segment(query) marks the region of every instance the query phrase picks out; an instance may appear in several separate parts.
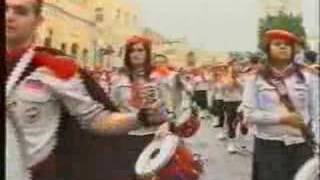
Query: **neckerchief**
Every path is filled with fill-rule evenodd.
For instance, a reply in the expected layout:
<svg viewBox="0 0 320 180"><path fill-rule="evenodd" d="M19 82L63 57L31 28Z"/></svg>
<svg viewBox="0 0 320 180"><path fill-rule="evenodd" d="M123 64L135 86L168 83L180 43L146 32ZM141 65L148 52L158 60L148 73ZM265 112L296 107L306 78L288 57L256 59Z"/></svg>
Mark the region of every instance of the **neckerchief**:
<svg viewBox="0 0 320 180"><path fill-rule="evenodd" d="M291 113L292 112L296 111L294 106L289 97L288 90L284 80L288 77L289 77L296 73L297 72L297 68L296 65L292 64L290 64L285 70L281 71L278 70L274 68L270 67L267 69L268 73L267 82L275 87L276 87L277 90L280 96L280 99L288 109Z"/></svg>

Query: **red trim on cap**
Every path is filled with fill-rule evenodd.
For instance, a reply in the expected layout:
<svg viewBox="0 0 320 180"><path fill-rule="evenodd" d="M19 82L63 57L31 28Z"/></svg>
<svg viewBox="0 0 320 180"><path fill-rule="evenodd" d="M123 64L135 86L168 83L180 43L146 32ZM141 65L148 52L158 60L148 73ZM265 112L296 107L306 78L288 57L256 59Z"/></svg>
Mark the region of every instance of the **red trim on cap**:
<svg viewBox="0 0 320 180"><path fill-rule="evenodd" d="M276 39L281 39L286 41L292 44L298 42L299 42L299 38L295 35L292 33L285 30L277 29L273 29L275 30L270 30L266 32L265 33L264 37L265 39L265 43L268 44L273 40Z"/></svg>
<svg viewBox="0 0 320 180"><path fill-rule="evenodd" d="M129 38L126 42L126 44L127 46L139 43L141 43L149 45L151 44L151 42L148 38L140 36L133 36Z"/></svg>

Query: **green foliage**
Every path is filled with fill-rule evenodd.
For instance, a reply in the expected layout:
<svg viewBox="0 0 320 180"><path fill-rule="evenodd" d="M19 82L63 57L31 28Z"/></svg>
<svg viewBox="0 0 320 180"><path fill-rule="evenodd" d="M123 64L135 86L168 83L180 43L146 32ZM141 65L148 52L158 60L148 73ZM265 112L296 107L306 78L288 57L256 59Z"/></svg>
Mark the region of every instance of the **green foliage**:
<svg viewBox="0 0 320 180"><path fill-rule="evenodd" d="M232 51L230 52L229 53L229 57L232 58L236 59L238 61L243 61L247 59L249 59L257 54L255 52L245 51Z"/></svg>
<svg viewBox="0 0 320 180"><path fill-rule="evenodd" d="M300 15L296 16L292 14L287 14L284 12L280 11L277 16L272 16L268 15L268 16L259 20L259 28L258 32L259 40L259 48L263 50L263 34L267 31L271 29L281 29L286 30L293 33L303 40L305 40L306 33L302 23L302 18Z"/></svg>

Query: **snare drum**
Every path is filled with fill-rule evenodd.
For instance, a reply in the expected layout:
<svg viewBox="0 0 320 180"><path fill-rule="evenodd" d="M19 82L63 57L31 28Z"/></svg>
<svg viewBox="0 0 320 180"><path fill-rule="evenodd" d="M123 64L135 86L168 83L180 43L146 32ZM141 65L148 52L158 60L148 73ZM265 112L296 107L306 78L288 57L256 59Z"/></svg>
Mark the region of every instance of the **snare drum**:
<svg viewBox="0 0 320 180"><path fill-rule="evenodd" d="M173 127L172 126L172 131L176 134L181 137L190 137L194 135L198 130L200 127L199 115L198 114L196 110L190 107L190 108L185 109L181 114L176 120Z"/></svg>
<svg viewBox="0 0 320 180"><path fill-rule="evenodd" d="M138 177L142 179L153 180L175 180L179 179L184 180L198 180L202 171L202 164L200 160L195 158L191 151L186 148L180 140L178 136L172 135L168 135L162 138L156 139L148 145L140 155L136 163L135 167L135 171Z"/></svg>
<svg viewBox="0 0 320 180"><path fill-rule="evenodd" d="M294 180L319 180L320 175L319 164L320 166L319 160L319 156L317 155L315 156L307 161L306 161L304 165L300 167L300 168L296 174Z"/></svg>

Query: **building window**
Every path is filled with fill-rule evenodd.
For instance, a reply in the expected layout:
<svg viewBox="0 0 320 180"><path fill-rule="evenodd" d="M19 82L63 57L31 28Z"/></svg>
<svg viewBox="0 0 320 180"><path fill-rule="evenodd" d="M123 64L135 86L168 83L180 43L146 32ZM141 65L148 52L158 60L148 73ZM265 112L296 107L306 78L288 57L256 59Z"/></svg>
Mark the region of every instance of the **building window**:
<svg viewBox="0 0 320 180"><path fill-rule="evenodd" d="M95 7L95 12L102 12L103 10L103 8L101 7L97 7L96 9Z"/></svg>
<svg viewBox="0 0 320 180"><path fill-rule="evenodd" d="M89 52L87 48L84 48L82 51L82 56L83 66L86 67L88 59L88 54Z"/></svg>
<svg viewBox="0 0 320 180"><path fill-rule="evenodd" d="M52 47L52 41L53 31L50 27L48 30L48 35L44 40L44 46L46 47L50 47L48 48Z"/></svg>
<svg viewBox="0 0 320 180"><path fill-rule="evenodd" d="M120 20L121 14L121 13L120 9L117 9L116 16L116 20Z"/></svg>
<svg viewBox="0 0 320 180"><path fill-rule="evenodd" d="M125 16L125 24L129 26L130 24L130 17L129 13L126 13Z"/></svg>
<svg viewBox="0 0 320 180"><path fill-rule="evenodd" d="M48 33L50 37L51 36L53 35L53 31L50 27L50 29L48 29Z"/></svg>
<svg viewBox="0 0 320 180"><path fill-rule="evenodd" d="M73 43L71 46L71 55L76 58L78 56L78 52L79 46L77 43Z"/></svg>
<svg viewBox="0 0 320 180"><path fill-rule="evenodd" d="M104 15L101 13L97 13L96 16L96 22L103 22L104 20Z"/></svg>
<svg viewBox="0 0 320 180"><path fill-rule="evenodd" d="M61 43L60 48L61 51L65 53L66 53L66 43Z"/></svg>
<svg viewBox="0 0 320 180"><path fill-rule="evenodd" d="M124 53L124 47L120 47L118 53L118 57L123 57Z"/></svg>
<svg viewBox="0 0 320 180"><path fill-rule="evenodd" d="M44 40L44 45L45 47L49 47L50 49L52 42L52 38L50 37L46 37Z"/></svg>
<svg viewBox="0 0 320 180"><path fill-rule="evenodd" d="M99 7L97 8L95 8L95 18L96 22L103 22L104 20L103 8Z"/></svg>

